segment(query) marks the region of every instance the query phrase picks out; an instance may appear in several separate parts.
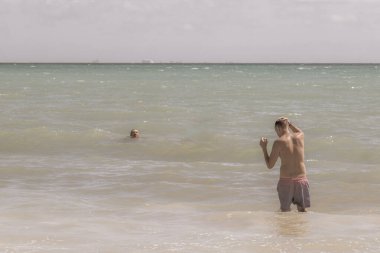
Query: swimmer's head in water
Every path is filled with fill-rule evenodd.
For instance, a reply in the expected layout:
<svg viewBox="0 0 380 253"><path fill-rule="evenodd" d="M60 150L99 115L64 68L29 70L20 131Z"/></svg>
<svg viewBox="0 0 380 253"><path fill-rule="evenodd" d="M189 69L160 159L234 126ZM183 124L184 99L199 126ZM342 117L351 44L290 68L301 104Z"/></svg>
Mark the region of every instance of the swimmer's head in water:
<svg viewBox="0 0 380 253"><path fill-rule="evenodd" d="M138 138L140 135L139 131L136 129L132 129L130 133L130 137L133 138Z"/></svg>

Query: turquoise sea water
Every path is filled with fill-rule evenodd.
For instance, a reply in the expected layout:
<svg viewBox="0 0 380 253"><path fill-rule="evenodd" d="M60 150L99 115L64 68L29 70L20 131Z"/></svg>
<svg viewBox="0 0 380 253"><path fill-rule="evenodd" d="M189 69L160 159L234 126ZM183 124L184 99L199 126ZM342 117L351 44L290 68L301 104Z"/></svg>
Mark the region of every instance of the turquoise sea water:
<svg viewBox="0 0 380 253"><path fill-rule="evenodd" d="M375 252L380 246L380 184L379 159L380 129L379 121L380 65L298 65L128 64L0 64L0 193L2 204L0 208L0 248L5 252L268 252ZM279 116L287 116L305 132L305 153L313 205L308 214L280 213L276 190L279 162L273 170L266 169L258 142L261 136L267 136L271 144L275 138L273 123ZM131 128L138 128L142 136L137 141L127 138Z"/></svg>

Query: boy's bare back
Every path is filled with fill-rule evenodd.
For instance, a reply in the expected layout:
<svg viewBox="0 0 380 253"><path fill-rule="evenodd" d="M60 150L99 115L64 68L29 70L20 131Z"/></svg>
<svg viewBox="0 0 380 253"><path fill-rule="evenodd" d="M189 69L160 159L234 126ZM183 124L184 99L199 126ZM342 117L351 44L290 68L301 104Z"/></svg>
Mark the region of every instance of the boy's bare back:
<svg viewBox="0 0 380 253"><path fill-rule="evenodd" d="M289 133L280 137L276 141L274 145L278 145L279 156L281 160L280 173L280 178L292 178L301 177L306 175L306 170L304 162L304 141L302 133Z"/></svg>
<svg viewBox="0 0 380 253"><path fill-rule="evenodd" d="M278 158L282 159L281 160L280 173L280 177L285 178L292 178L301 177L306 175L306 170L304 162L304 135L302 131L297 127L290 123L287 118L280 118L278 126L275 127L275 130L279 138L274 142L272 148L270 156L267 151L267 144L268 142L266 138L262 138L259 145L263 148L265 160L268 168L273 168Z"/></svg>

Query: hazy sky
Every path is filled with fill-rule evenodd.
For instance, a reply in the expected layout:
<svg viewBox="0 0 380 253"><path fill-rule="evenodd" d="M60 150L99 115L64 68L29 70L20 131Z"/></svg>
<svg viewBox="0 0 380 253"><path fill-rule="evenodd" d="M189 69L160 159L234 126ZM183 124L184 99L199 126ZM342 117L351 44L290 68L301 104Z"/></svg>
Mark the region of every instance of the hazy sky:
<svg viewBox="0 0 380 253"><path fill-rule="evenodd" d="M145 59L151 59L157 62L179 61L184 62L380 62L380 0L0 0L0 62L91 62L97 60L101 62L140 62Z"/></svg>

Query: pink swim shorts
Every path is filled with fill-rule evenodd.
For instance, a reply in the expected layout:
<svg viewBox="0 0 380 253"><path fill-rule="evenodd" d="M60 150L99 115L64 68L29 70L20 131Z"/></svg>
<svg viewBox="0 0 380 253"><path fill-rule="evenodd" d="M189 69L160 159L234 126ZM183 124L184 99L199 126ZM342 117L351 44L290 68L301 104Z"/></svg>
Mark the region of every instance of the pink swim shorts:
<svg viewBox="0 0 380 253"><path fill-rule="evenodd" d="M304 209L310 207L310 202L309 185L308 181L306 177L300 177L296 178L280 178L278 182L277 189L282 211L290 211L290 206L293 202L299 209Z"/></svg>

